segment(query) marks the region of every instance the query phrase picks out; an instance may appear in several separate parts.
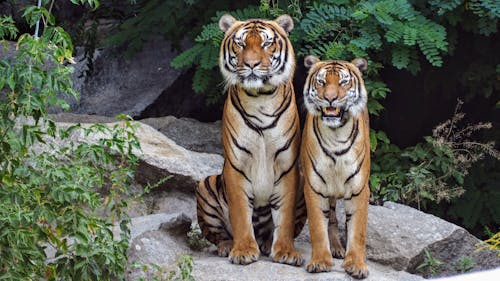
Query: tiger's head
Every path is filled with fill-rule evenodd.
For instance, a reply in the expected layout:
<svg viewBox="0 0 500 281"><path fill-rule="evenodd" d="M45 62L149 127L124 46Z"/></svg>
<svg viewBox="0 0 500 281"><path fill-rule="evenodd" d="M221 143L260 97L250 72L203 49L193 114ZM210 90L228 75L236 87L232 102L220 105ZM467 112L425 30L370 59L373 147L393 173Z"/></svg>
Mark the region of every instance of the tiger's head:
<svg viewBox="0 0 500 281"><path fill-rule="evenodd" d="M244 21L239 21L230 15L224 14L219 21L219 27L225 34L220 51L219 65L222 73L228 86L237 85L241 86L246 89L257 93L262 92L266 92L274 90L277 86L290 80L293 75L295 67L294 52L291 44L288 38L288 34L293 28L293 19L288 15L283 15L274 20L252 19Z"/></svg>
<svg viewBox="0 0 500 281"><path fill-rule="evenodd" d="M362 74L367 68L367 61L362 58L357 58L350 62L334 60L322 61L312 55L305 57L304 64L309 70L308 76L304 88L304 98L306 107L309 113L315 115L320 115L324 124L330 127L335 128L342 126L348 120L349 116L356 116L366 108L367 100L367 94L362 76Z"/></svg>

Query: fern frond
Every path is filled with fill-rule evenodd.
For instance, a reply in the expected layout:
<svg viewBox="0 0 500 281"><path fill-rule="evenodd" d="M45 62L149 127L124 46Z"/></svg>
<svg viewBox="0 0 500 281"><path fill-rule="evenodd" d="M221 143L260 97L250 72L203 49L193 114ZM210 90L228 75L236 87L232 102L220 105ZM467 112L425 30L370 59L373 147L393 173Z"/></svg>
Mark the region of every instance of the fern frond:
<svg viewBox="0 0 500 281"><path fill-rule="evenodd" d="M442 15L453 10L459 6L465 1L463 0L430 0L429 3L430 7L435 11L437 10L438 15Z"/></svg>
<svg viewBox="0 0 500 281"><path fill-rule="evenodd" d="M397 46L392 49L392 65L399 69L403 69L407 67L409 63L410 59L410 54L409 48L400 46Z"/></svg>
<svg viewBox="0 0 500 281"><path fill-rule="evenodd" d="M171 62L171 66L175 68L181 68L190 66L195 63L198 59L200 54L204 52L205 48L205 46L201 44L197 44L190 48L184 51L174 58Z"/></svg>
<svg viewBox="0 0 500 281"><path fill-rule="evenodd" d="M206 69L200 66L198 66L195 71L195 73L193 77L192 89L193 89L195 93L199 94L207 91L209 85L212 78L212 70Z"/></svg>
<svg viewBox="0 0 500 281"><path fill-rule="evenodd" d="M205 69L210 69L214 68L218 66L219 51L219 47L218 46L216 47L212 45L210 45L203 49L205 50L200 54L199 66Z"/></svg>
<svg viewBox="0 0 500 281"><path fill-rule="evenodd" d="M195 42L202 43L202 42L213 41L214 38L221 38L223 37L223 33L220 29L218 23L211 23L204 26L200 34L195 38ZM221 44L219 40L218 45Z"/></svg>

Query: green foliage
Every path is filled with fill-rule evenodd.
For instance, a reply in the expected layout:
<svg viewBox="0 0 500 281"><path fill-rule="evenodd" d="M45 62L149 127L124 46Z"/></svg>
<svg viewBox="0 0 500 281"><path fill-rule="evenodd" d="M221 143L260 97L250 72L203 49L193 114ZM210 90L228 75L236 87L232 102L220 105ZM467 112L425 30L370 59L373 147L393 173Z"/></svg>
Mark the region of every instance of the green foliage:
<svg viewBox="0 0 500 281"><path fill-rule="evenodd" d="M73 62L71 37L61 28L53 25L55 21L49 10L30 6L25 9L24 15L30 24L41 18L44 25L43 32L38 39L26 33L19 36L14 56L0 60L0 167L0 257L0 273L2 280L112 280L123 279L126 262L126 252L130 235L129 219L125 211L128 202L122 199L129 195L129 186L133 176L137 159L131 151L140 147L134 133L134 124L121 115L122 122L111 126L98 125L84 126L79 124L65 127L57 127L47 114L48 107L69 107L60 95L79 96L72 86L70 74L73 70L68 64ZM17 36L12 19L3 17L0 21L0 39ZM98 1L77 1L97 8ZM119 238L110 230L117 225L121 231ZM78 141L78 136L84 136L89 142Z"/></svg>
<svg viewBox="0 0 500 281"><path fill-rule="evenodd" d="M454 266L454 267L457 272L464 273L474 269L475 265L475 264L472 258L468 257L462 257Z"/></svg>
<svg viewBox="0 0 500 281"><path fill-rule="evenodd" d="M194 0L172 1L150 0L138 0L132 3L133 12L131 17L123 22L120 26L118 32L107 39L105 45L127 45L127 54L130 56L141 50L144 42L155 36L161 35L172 41L175 47L179 48L182 40L187 36L194 37L203 29L200 23L205 23L218 11L231 6L247 6L249 1L240 1L237 3L228 0L208 1Z"/></svg>
<svg viewBox="0 0 500 281"><path fill-rule="evenodd" d="M15 25L15 23L11 16L2 16L4 17L0 17L0 38L5 38L14 39L18 32L18 30Z"/></svg>
<svg viewBox="0 0 500 281"><path fill-rule="evenodd" d="M418 49L433 66L442 66L442 54L447 50L446 33L444 27L426 18L405 0L398 1L363 1L358 3L349 1L314 1L308 6L301 5L294 1L289 1L290 5L278 7L278 1L261 1L260 7L250 6L245 9L228 12L240 20L257 17L271 19L282 13L290 13L298 22L290 37L299 55L315 54L324 59L335 59L350 60L355 57L363 57L369 60L370 68L367 84L373 79L375 81L382 64L390 64L401 69L407 69L415 73L420 69ZM221 99L221 88L216 87L215 81L220 81L220 75L213 77L217 71L217 58L223 34L218 27L217 21L224 12L218 12L195 39L196 44L176 57L171 65L177 68L195 66L196 70L193 80L193 88L196 93L204 93L210 101ZM378 115L383 108L380 102L389 90L381 81L372 83L376 89L381 89L385 94L375 93L369 101L370 113ZM384 50L393 50L390 58L385 54Z"/></svg>
<svg viewBox="0 0 500 281"><path fill-rule="evenodd" d="M397 201L409 204L416 204L420 210L421 205L425 208L431 202L438 203L442 200L450 201L464 193L464 180L473 164L487 155L500 160L500 154L494 147L494 142L482 143L472 139L473 132L491 128L491 124L468 124L460 127L460 121L464 118L464 114L460 112L460 101L453 117L439 125L433 131L433 135L424 138L425 142L407 148L403 150L391 144L385 135L372 130L370 136L372 148L375 151L372 158L370 184L373 200L384 200ZM379 140L382 140L382 145L377 146Z"/></svg>
<svg viewBox="0 0 500 281"><path fill-rule="evenodd" d="M155 281L167 281L171 280L178 281L185 281L183 280L191 281L195 280L192 274L194 264L193 257L186 254L179 257L176 263L176 269L168 270L156 264L151 264L149 265L136 263L132 265L137 268L141 268L146 274L148 272L153 275L147 279L143 278L137 279L140 281L152 280Z"/></svg>
<svg viewBox="0 0 500 281"><path fill-rule="evenodd" d="M187 242L189 247L194 250L199 251L211 245L211 243L203 237L200 227L196 224L187 234Z"/></svg>
<svg viewBox="0 0 500 281"><path fill-rule="evenodd" d="M418 270L423 271L426 275L431 276L435 276L438 272L440 268L440 266L444 264L439 260L434 258L427 249L424 249L424 261L415 269Z"/></svg>
<svg viewBox="0 0 500 281"><path fill-rule="evenodd" d="M487 249L498 252L497 253L500 258L500 232L497 232L497 233L490 235L492 236L483 242L483 243L476 245L478 247L477 251L484 250L482 249Z"/></svg>

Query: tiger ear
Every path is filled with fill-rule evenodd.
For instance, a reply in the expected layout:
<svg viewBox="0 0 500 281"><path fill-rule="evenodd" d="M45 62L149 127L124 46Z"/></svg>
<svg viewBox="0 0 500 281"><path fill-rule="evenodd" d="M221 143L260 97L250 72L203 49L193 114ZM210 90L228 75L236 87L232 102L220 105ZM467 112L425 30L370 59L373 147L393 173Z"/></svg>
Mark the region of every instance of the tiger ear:
<svg viewBox="0 0 500 281"><path fill-rule="evenodd" d="M287 14L286 14L279 16L275 21L288 33L289 33L293 30L294 26L293 20L292 17Z"/></svg>
<svg viewBox="0 0 500 281"><path fill-rule="evenodd" d="M225 14L220 18L219 23L219 28L224 32L226 32L237 20L232 16L228 14Z"/></svg>
<svg viewBox="0 0 500 281"><path fill-rule="evenodd" d="M361 72L363 75L366 72L368 64L367 60L363 58L355 58L351 63L355 65Z"/></svg>
<svg viewBox="0 0 500 281"><path fill-rule="evenodd" d="M310 68L315 64L321 60L317 57L313 55L309 55L304 58L304 63L305 67L309 69Z"/></svg>

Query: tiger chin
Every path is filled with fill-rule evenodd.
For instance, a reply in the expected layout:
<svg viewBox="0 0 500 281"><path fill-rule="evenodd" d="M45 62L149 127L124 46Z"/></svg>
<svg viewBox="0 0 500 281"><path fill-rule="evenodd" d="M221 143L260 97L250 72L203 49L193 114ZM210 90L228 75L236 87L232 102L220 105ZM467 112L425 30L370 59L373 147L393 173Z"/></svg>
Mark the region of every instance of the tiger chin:
<svg viewBox="0 0 500 281"><path fill-rule="evenodd" d="M306 209L302 190L299 181L298 163L300 144L300 124L293 90L292 79L295 67L294 52L288 37L289 32L293 29L293 20L289 15L283 15L274 20L252 19L240 22L228 14L221 16L219 27L225 34L220 48L219 66L226 83L227 94L222 117L222 141L224 149L224 164L222 174L210 176L200 182L196 192L198 222L204 236L217 247L219 256L228 256L231 262L237 264L248 264L256 261L261 253L270 256L273 261L297 266L304 264L303 256L294 247L294 239L300 232L306 220Z"/></svg>
<svg viewBox="0 0 500 281"><path fill-rule="evenodd" d="M304 175L304 191L307 209L312 247L311 259L306 266L307 272L323 272L331 270L333 262L332 256L338 258L344 258L343 267L347 273L356 278L366 278L369 272L366 263L365 242L366 238L368 205L370 192L368 185L370 166L369 122L367 107L367 96L362 75L367 67L367 61L359 57L351 62L334 60L320 61L316 56L307 56L304 62L309 71L304 88L304 101L308 112L303 131L301 149L301 162ZM336 200L341 198L345 201L347 233L347 252L339 241L337 220L335 212Z"/></svg>

